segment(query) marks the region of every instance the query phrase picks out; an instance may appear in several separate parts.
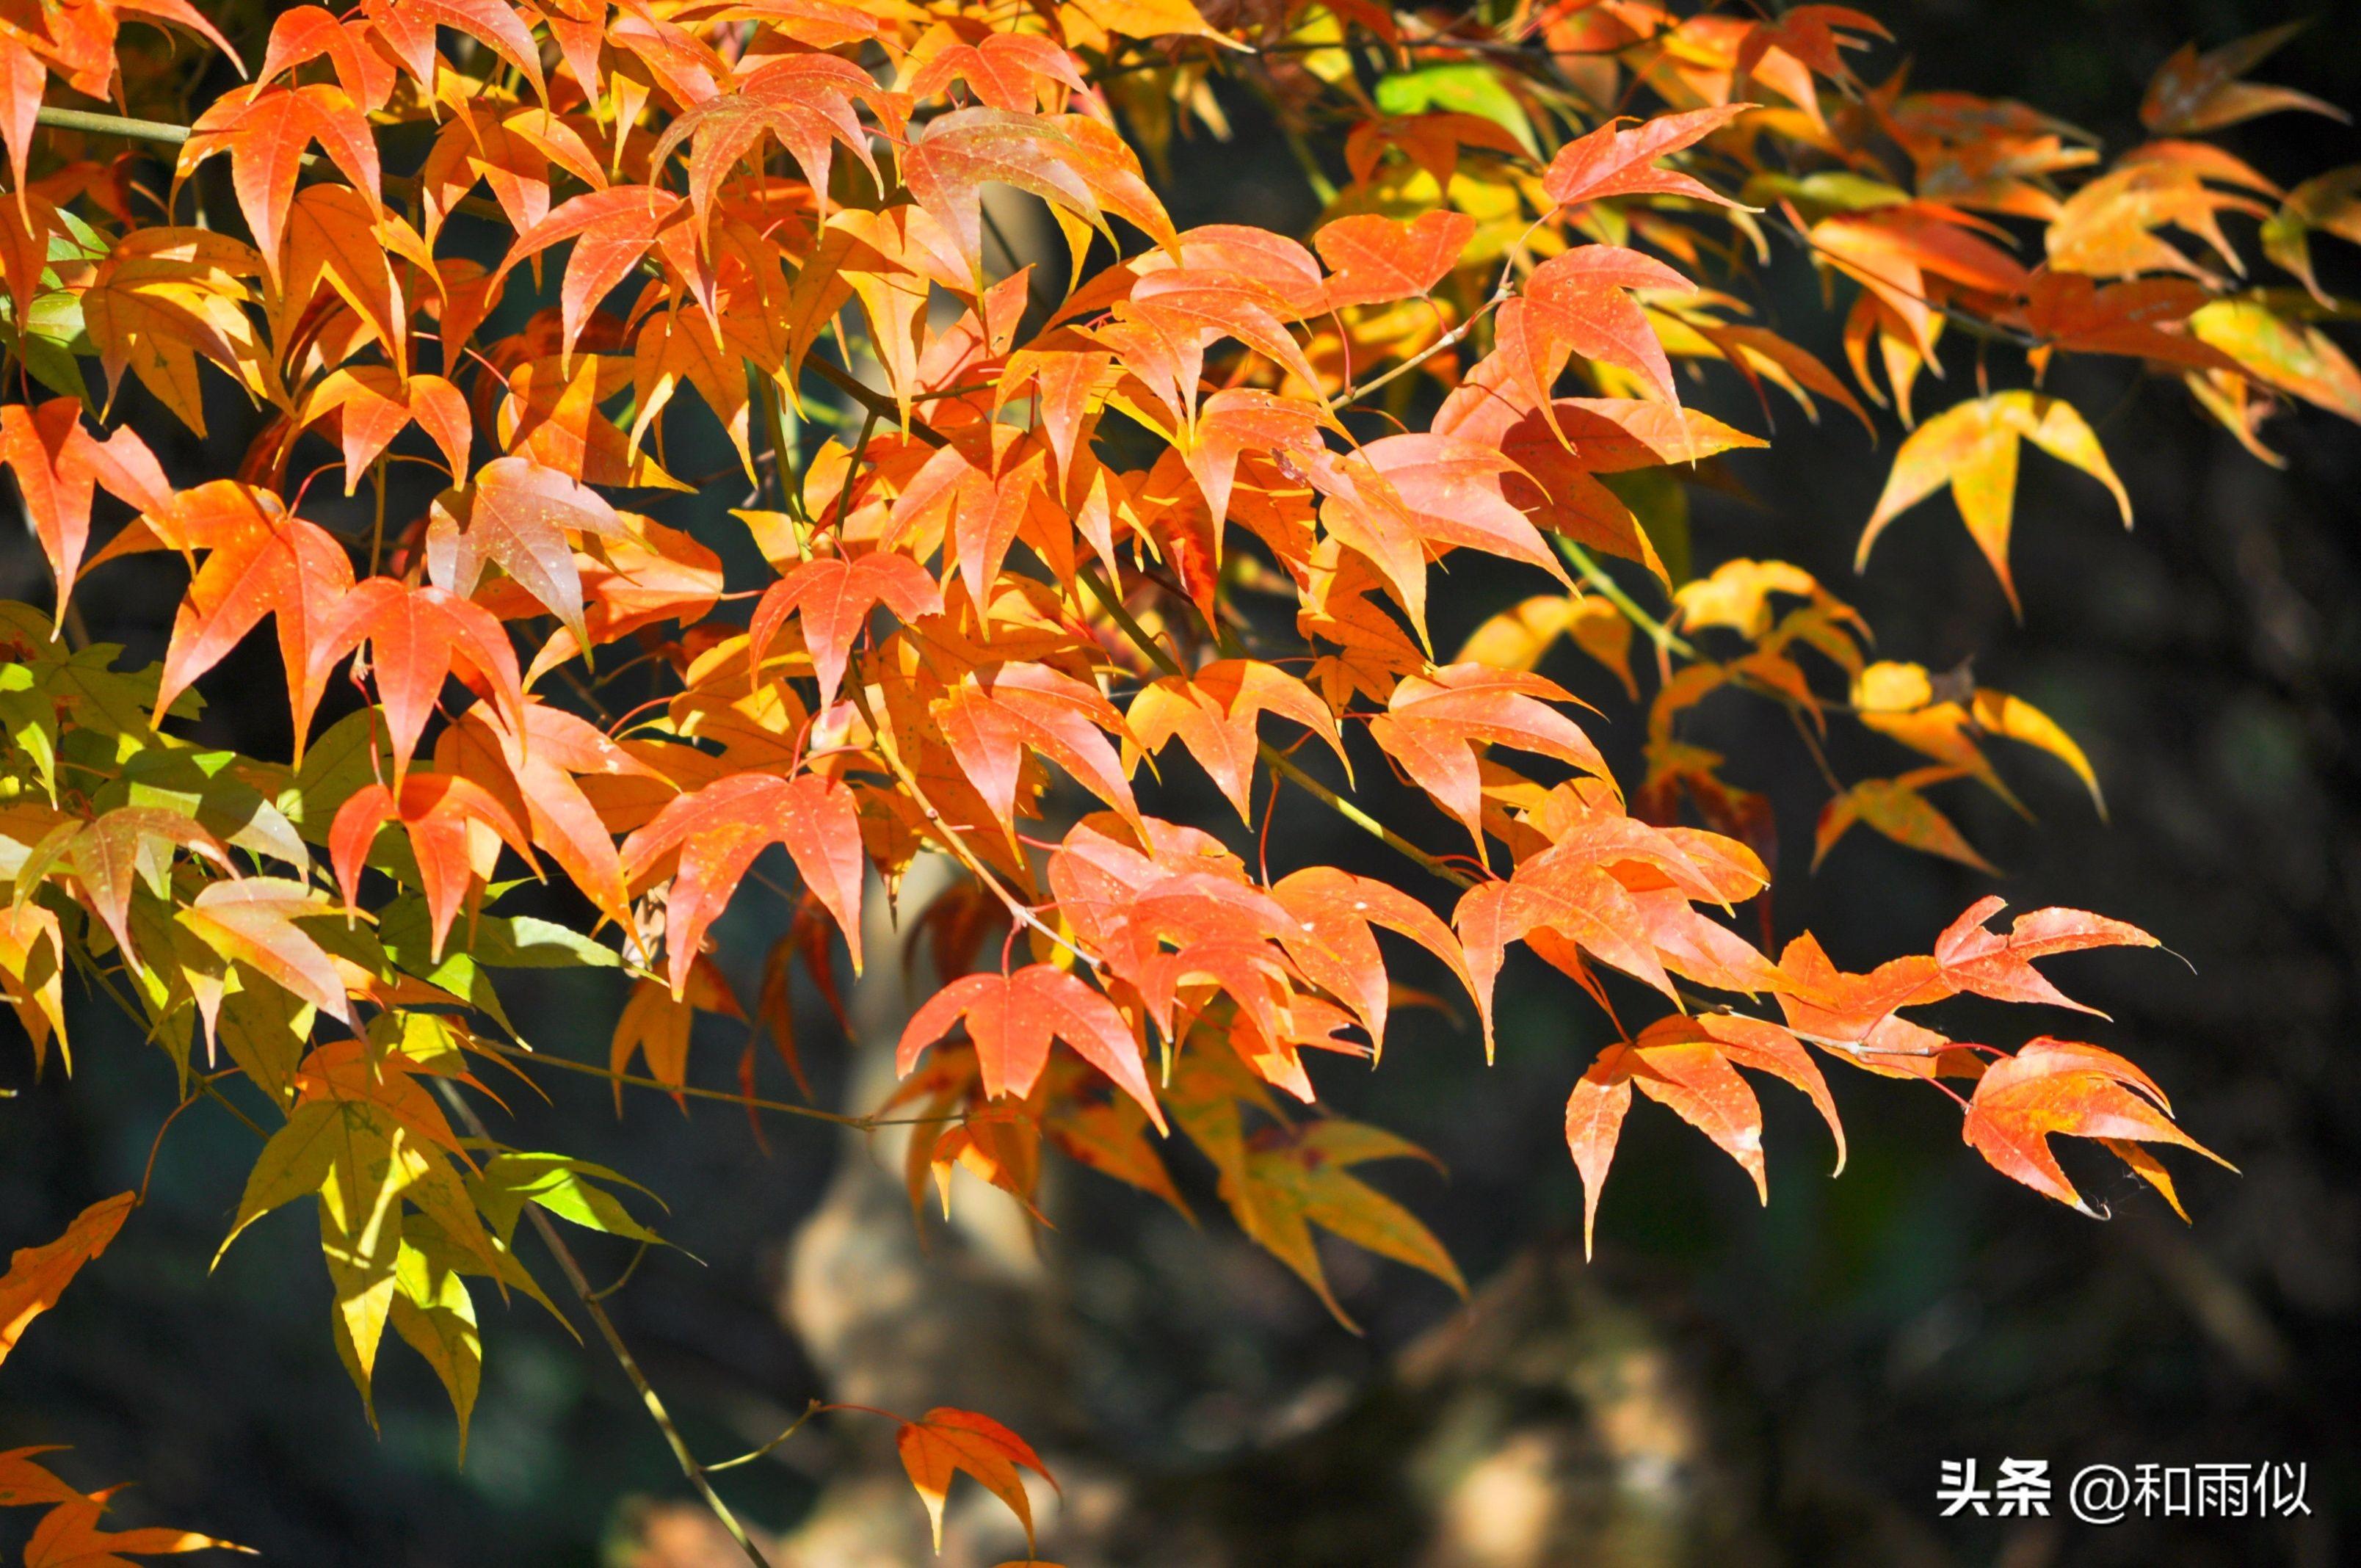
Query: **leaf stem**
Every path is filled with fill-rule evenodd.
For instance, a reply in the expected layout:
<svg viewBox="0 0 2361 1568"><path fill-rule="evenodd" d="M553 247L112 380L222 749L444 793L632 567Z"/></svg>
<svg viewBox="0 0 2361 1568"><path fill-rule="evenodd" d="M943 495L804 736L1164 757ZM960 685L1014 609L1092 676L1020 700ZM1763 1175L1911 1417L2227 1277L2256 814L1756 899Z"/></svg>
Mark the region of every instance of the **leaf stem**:
<svg viewBox="0 0 2361 1568"><path fill-rule="evenodd" d="M814 1415L828 1408L820 1399L814 1398L796 1420L774 1438L749 1453L703 1466L708 1474L740 1466L763 1457L783 1445L799 1431Z"/></svg>

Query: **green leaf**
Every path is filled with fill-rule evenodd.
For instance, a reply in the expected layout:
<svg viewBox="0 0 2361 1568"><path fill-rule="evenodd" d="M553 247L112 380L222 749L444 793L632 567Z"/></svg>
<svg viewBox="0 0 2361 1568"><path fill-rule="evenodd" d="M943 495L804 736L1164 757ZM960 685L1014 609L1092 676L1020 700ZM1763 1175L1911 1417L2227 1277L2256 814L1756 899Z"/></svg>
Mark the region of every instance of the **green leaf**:
<svg viewBox="0 0 2361 1568"><path fill-rule="evenodd" d="M1430 66L1381 79L1376 85L1376 104L1388 115L1403 116L1436 111L1462 113L1489 120L1512 134L1532 157L1541 156L1531 123L1523 105L1506 89L1494 68L1476 63L1455 63Z"/></svg>
<svg viewBox="0 0 2361 1568"><path fill-rule="evenodd" d="M75 727L113 741L109 761L117 764L161 741L148 719L157 690L157 666L136 672L122 672L112 667L123 650L116 644L94 642L46 672L42 688L67 708ZM201 711L202 702L186 706L176 700L171 710L173 717L193 718Z"/></svg>
<svg viewBox="0 0 2361 1568"><path fill-rule="evenodd" d="M384 960L402 972L456 995L513 1036L518 1033L502 1006L484 964L478 962L466 944L472 929L465 920L455 928L454 938L440 960L432 959L431 919L420 894L404 892L380 912L372 944L380 944Z"/></svg>
<svg viewBox="0 0 2361 1568"><path fill-rule="evenodd" d="M428 1363L442 1382L453 1404L459 1429L459 1459L464 1464L470 1418L481 1382L482 1351L475 1309L456 1260L441 1254L440 1248L419 1245L420 1237L406 1235L401 1244L394 1271L394 1291L390 1304L390 1323L400 1336Z"/></svg>
<svg viewBox="0 0 2361 1568"><path fill-rule="evenodd" d="M478 921L473 948L480 961L494 967L529 969L588 967L620 968L622 960L618 952L563 925L530 916L487 916Z"/></svg>
<svg viewBox="0 0 2361 1568"><path fill-rule="evenodd" d="M662 1245L662 1238L634 1221L615 1197L592 1183L594 1179L645 1190L604 1167L552 1153L509 1153L488 1161L480 1177L468 1178L468 1187L478 1207L504 1239L511 1234L524 1201L533 1201L552 1214L583 1227L644 1243Z"/></svg>
<svg viewBox="0 0 2361 1568"><path fill-rule="evenodd" d="M512 1287L540 1305L578 1343L579 1334L515 1255L508 1243L487 1230L472 1191L446 1161L436 1160L404 1191L404 1200L414 1208L404 1223L403 1237L464 1274L493 1280L504 1296Z"/></svg>
<svg viewBox="0 0 2361 1568"><path fill-rule="evenodd" d="M99 416L99 408L87 385L79 360L68 346L48 336L35 333L25 334L19 345L26 370L43 387L60 395L75 398L93 420Z"/></svg>
<svg viewBox="0 0 2361 1568"><path fill-rule="evenodd" d="M93 262L104 258L112 247L107 238L85 220L60 204L55 210L56 219L66 232L51 236L47 257L49 261Z"/></svg>
<svg viewBox="0 0 2361 1568"><path fill-rule="evenodd" d="M28 760L52 806L57 803L57 762L60 732L55 705L46 695L33 690L34 674L28 665L12 663L0 668L0 728L13 747Z"/></svg>
<svg viewBox="0 0 2361 1568"><path fill-rule="evenodd" d="M293 1075L303 1056L316 1010L275 984L249 985L225 997L217 1025L217 1040L233 1063L282 1108L293 1102Z"/></svg>
<svg viewBox="0 0 2361 1568"><path fill-rule="evenodd" d="M332 1324L338 1351L375 1424L371 1387L375 1362L395 1297L395 1269L403 1234L401 1193L432 1165L427 1156L385 1110L366 1102L337 1101L324 1135L334 1146L328 1176L320 1188L318 1212L323 1254L335 1294Z"/></svg>
<svg viewBox="0 0 2361 1568"><path fill-rule="evenodd" d="M292 784L274 803L311 843L324 845L336 812L355 793L390 773L390 751L374 709L361 709L338 721L307 747Z"/></svg>
<svg viewBox="0 0 2361 1568"><path fill-rule="evenodd" d="M1674 586L1688 581L1693 575L1688 499L1683 483L1672 470L1660 467L1599 474L1595 477L1631 510L1662 561Z"/></svg>
<svg viewBox="0 0 2361 1568"><path fill-rule="evenodd" d="M1800 178L1773 172L1759 173L1748 181L1740 195L1749 205L1770 206L1784 199L1795 201L1803 209L1807 223L1832 212L1861 212L1900 204L1911 200L1908 192L1884 181L1850 171L1823 171Z"/></svg>
<svg viewBox="0 0 2361 1568"><path fill-rule="evenodd" d="M192 816L219 839L254 853L266 854L301 871L311 864L302 839L285 815L253 786L227 771L240 760L235 752L160 748L141 752L126 762L122 792L124 804L156 806ZM104 792L101 803L113 804Z"/></svg>
<svg viewBox="0 0 2361 1568"><path fill-rule="evenodd" d="M391 1125L382 1113L358 1103L320 1102L299 1106L284 1125L268 1140L249 1174L232 1227L214 1256L215 1266L242 1232L262 1216L299 1198L316 1195L327 1181L337 1152L349 1145L348 1120L354 1116L375 1117Z"/></svg>

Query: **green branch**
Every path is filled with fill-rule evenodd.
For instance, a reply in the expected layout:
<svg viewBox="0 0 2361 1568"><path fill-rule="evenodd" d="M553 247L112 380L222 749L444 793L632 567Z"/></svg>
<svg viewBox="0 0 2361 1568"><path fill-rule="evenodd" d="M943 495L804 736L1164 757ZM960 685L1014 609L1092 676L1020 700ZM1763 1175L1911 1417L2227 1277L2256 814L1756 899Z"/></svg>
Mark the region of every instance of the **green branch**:
<svg viewBox="0 0 2361 1568"><path fill-rule="evenodd" d="M178 146L187 141L192 133L189 127L167 123L126 117L114 115L44 105L38 109L35 122L41 126Z"/></svg>

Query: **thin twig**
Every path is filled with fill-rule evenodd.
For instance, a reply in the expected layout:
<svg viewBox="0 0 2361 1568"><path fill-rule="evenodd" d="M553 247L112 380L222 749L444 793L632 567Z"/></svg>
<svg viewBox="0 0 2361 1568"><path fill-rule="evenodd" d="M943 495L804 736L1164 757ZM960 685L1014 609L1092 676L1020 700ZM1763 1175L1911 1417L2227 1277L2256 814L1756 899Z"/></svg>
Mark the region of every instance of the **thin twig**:
<svg viewBox="0 0 2361 1568"><path fill-rule="evenodd" d="M1477 879L1446 861L1428 853L1308 773L1267 742L1258 742L1258 755L1274 772L1288 778L1347 820L1437 876L1462 888L1474 886Z"/></svg>
<svg viewBox="0 0 2361 1568"><path fill-rule="evenodd" d="M476 1048L522 1063L551 1067L631 1086L654 1090L662 1092L725 1102L748 1108L799 1116L866 1131L883 1124L873 1118L851 1116L813 1107L686 1084L673 1085L653 1078L549 1054L531 1051L479 1038Z"/></svg>
<svg viewBox="0 0 2361 1568"><path fill-rule="evenodd" d="M827 1408L821 1400L813 1398L802 1414L774 1439L749 1453L703 1466L708 1474L739 1466L764 1457L784 1444L799 1431L814 1415Z"/></svg>
<svg viewBox="0 0 2361 1568"><path fill-rule="evenodd" d="M773 1568L771 1563L714 1487L682 1437L669 1411L622 1339L571 1251L539 1205L527 1203L526 1215L662 1433L685 1476L755 1568ZM476 1112L449 1080L437 1079L436 1088L470 1136L489 1141L489 1133Z"/></svg>

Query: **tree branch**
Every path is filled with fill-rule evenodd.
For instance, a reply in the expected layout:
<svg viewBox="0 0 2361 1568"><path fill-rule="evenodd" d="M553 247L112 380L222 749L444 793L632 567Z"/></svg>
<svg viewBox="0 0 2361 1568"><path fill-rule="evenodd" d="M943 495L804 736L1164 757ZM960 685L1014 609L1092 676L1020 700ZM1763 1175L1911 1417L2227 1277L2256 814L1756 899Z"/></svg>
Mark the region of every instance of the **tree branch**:
<svg viewBox="0 0 2361 1568"><path fill-rule="evenodd" d="M715 1488L686 1443L669 1411L622 1339L566 1244L539 1205L528 1202L523 1211L657 1426L682 1472L706 1505L756 1568L772 1568L772 1564ZM436 1085L445 1102L472 1138L492 1141L480 1117L449 1080L437 1079Z"/></svg>

